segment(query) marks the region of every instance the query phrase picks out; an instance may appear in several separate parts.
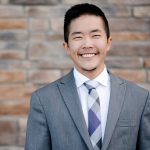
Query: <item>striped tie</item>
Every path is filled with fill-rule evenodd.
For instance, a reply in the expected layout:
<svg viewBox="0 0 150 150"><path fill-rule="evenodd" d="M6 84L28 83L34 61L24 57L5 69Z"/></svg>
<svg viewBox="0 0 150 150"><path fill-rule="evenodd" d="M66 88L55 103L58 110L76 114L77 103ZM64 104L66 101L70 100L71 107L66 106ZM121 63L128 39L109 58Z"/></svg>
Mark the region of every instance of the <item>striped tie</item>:
<svg viewBox="0 0 150 150"><path fill-rule="evenodd" d="M95 80L91 80L84 83L84 84L88 90L88 131L90 136L91 142L94 148L94 150L101 150L102 144L102 138L101 121L100 106L100 102L99 97L97 93L96 88L99 85L98 82L94 81Z"/></svg>

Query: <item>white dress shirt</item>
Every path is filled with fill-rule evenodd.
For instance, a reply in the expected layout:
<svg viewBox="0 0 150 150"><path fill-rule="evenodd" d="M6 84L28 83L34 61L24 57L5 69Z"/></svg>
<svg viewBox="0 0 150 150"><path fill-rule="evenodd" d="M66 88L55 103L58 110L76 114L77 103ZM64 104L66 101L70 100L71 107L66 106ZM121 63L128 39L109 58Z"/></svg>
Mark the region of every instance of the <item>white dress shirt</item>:
<svg viewBox="0 0 150 150"><path fill-rule="evenodd" d="M105 129L106 125L108 109L109 105L110 95L110 78L107 71L106 67L105 67L101 74L94 79L95 80L99 82L100 84L96 89L98 93L100 101L101 120L102 134L102 140L104 137ZM87 127L88 127L88 106L87 104L88 90L83 83L89 80L86 76L83 75L74 68L74 71L73 71L77 88L77 89L79 96L82 108L83 113Z"/></svg>

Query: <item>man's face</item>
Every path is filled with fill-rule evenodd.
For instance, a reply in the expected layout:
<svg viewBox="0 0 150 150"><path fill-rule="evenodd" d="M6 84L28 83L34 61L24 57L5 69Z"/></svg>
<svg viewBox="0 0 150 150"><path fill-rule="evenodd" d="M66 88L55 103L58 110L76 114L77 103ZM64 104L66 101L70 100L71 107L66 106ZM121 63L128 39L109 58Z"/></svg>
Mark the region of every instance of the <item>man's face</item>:
<svg viewBox="0 0 150 150"><path fill-rule="evenodd" d="M108 52L111 45L111 37L107 39L107 37L104 29L104 25L102 20L101 17L92 15L83 15L73 20L70 25L69 32L68 43L64 43L64 47L69 55L73 61L76 69L81 73L90 78L93 78L103 71L104 66L104 62L107 52Z"/></svg>

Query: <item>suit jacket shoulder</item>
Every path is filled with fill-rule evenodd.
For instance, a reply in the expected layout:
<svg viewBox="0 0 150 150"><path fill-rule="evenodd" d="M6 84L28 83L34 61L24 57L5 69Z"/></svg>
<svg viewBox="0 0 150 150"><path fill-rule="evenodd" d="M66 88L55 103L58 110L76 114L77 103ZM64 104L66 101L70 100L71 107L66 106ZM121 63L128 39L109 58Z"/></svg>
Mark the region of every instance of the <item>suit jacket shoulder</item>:
<svg viewBox="0 0 150 150"><path fill-rule="evenodd" d="M127 88L133 89L138 91L137 92L141 91L142 92L147 92L145 93L150 92L148 90L137 84L133 82L122 78L118 76L114 75L111 73L109 73L110 75L111 82L115 81L116 82L126 84Z"/></svg>

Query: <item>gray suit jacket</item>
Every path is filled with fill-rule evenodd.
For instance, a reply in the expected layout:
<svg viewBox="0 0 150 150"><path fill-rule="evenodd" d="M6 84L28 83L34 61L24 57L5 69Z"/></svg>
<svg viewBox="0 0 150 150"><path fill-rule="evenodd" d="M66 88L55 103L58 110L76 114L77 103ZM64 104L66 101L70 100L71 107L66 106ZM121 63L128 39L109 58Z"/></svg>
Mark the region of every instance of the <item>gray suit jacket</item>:
<svg viewBox="0 0 150 150"><path fill-rule="evenodd" d="M76 87L72 70L68 75L36 91L32 94L30 106L30 110L27 127L26 136L25 150L93 150L88 133L86 125L82 111L79 98ZM150 150L150 93L146 90L139 87L134 84L114 76L110 73L111 85L111 93L106 127L104 137L103 143L102 150Z"/></svg>

